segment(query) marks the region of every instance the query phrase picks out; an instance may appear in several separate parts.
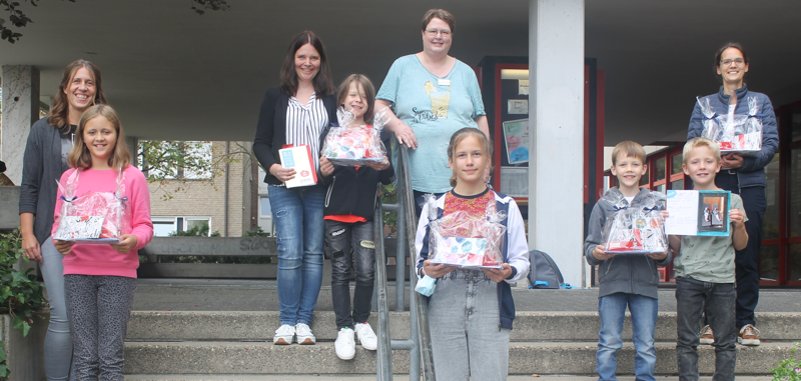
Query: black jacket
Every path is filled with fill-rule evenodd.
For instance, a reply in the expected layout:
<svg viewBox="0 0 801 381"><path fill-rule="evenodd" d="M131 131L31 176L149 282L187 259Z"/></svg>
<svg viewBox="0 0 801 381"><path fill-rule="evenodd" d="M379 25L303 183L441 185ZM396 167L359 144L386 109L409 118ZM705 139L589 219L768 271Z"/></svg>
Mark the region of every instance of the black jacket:
<svg viewBox="0 0 801 381"><path fill-rule="evenodd" d="M286 112L290 97L278 88L272 88L267 90L261 105L257 129L253 145L253 151L257 159L266 172L264 182L275 185L283 184L269 172L270 166L280 162L278 152L286 143ZM336 112L337 108L335 95L323 95L321 98L328 113L329 123L337 121ZM329 128L325 128L320 135L320 148ZM319 151L312 154L319 155Z"/></svg>
<svg viewBox="0 0 801 381"><path fill-rule="evenodd" d="M361 166L358 170L351 166L335 166L334 172L328 177L323 178L323 182L328 184L324 207L325 216L334 215L354 215L362 217L369 221L373 219L374 213L377 187L379 182L386 185L394 180L394 171L391 163L388 168L378 171L367 166ZM387 150L387 156L390 157L390 144L387 131L382 130L382 140Z"/></svg>

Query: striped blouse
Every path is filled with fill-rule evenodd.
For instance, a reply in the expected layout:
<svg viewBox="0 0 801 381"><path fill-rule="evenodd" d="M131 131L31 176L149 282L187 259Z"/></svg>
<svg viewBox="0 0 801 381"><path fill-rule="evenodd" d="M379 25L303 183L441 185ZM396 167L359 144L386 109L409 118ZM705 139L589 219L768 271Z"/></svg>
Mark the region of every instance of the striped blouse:
<svg viewBox="0 0 801 381"><path fill-rule="evenodd" d="M314 167L319 169L320 135L325 126L329 123L327 111L321 98L317 98L316 94L312 94L307 104L303 105L294 96L290 97L287 110L286 129L286 144L299 145L305 144L309 146L311 151L314 162Z"/></svg>

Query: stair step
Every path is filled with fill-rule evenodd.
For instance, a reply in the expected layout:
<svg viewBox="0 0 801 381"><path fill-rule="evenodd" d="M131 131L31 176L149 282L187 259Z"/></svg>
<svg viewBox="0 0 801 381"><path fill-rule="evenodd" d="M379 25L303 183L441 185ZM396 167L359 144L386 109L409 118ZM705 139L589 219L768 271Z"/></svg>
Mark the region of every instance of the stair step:
<svg viewBox="0 0 801 381"><path fill-rule="evenodd" d="M271 340L279 320L277 311L133 311L129 322L127 339L135 341L229 340ZM573 341L595 341L598 336L598 318L596 312L542 312L518 311L511 340L518 341L541 340ZM766 312L757 314L759 326L765 340L801 340L801 313L777 312ZM312 329L320 340L335 340L337 331L333 311L317 311ZM676 321L675 312L661 312L657 320L656 341L676 341ZM408 339L410 325L408 312L390 312L390 331L392 339ZM624 338L631 339L630 321L624 324ZM377 318L374 312L370 320L373 327L377 327Z"/></svg>
<svg viewBox="0 0 801 381"><path fill-rule="evenodd" d="M312 346L279 346L264 342L211 342L188 341L184 342L127 342L125 350L125 371L129 374L246 374L250 375L277 374L311 375L316 374L374 374L376 353L357 347L356 359L349 361L340 360L335 356L332 342L322 342ZM519 375L548 374L563 374L590 375L594 373L596 342L513 342L510 346L509 373ZM748 347L738 346L737 363L737 375L767 375L778 361L791 355L791 342L766 342L758 347ZM675 342L658 342L656 346L658 359L656 369L657 374L668 375L676 373ZM699 370L703 373L712 373L714 369L714 347L702 345L699 349ZM618 356L618 369L623 373L629 373L633 368L633 345L626 343ZM393 354L393 372L398 373L408 373L408 351L395 350Z"/></svg>
<svg viewBox="0 0 801 381"><path fill-rule="evenodd" d="M125 381L375 381L376 375L311 374L303 375L246 375L240 374L214 375L194 374L188 375L148 374L140 375L125 375ZM507 377L506 381L596 381L598 376L560 375L511 375ZM770 379L763 376L743 376L737 375L737 381L763 381ZM408 381L410 376L403 374L395 374L392 381ZM676 376L655 376L656 381L675 381ZM634 376L618 375L618 381L636 381ZM702 376L699 381L712 381L712 376Z"/></svg>

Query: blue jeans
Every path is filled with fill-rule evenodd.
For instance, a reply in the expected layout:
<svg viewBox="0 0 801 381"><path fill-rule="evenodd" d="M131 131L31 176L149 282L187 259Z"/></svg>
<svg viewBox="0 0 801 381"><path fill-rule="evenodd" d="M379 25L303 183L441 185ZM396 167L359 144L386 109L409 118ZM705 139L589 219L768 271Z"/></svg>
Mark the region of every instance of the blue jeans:
<svg viewBox="0 0 801 381"><path fill-rule="evenodd" d="M428 321L431 334L431 345L436 381L498 381L506 379L508 372L510 329L500 328L500 318L498 294L498 285L490 280L480 270L456 270L439 279L435 291L429 299Z"/></svg>
<svg viewBox="0 0 801 381"><path fill-rule="evenodd" d="M47 297L50 308L50 318L44 345L44 371L48 381L66 380L75 378L74 368L71 372L71 366L73 358L73 344L71 336L70 324L66 308L63 268L63 255L57 251L50 237L47 237L42 243L40 247L43 259L40 267L47 292Z"/></svg>
<svg viewBox="0 0 801 381"><path fill-rule="evenodd" d="M735 302L736 298L735 286L731 283L711 283L684 277L676 277L677 319L677 362L679 374L679 380L694 381L699 380L697 347L699 343L699 332L702 313L704 313L715 335L715 371L713 375L713 380L718 381L734 380L736 356Z"/></svg>
<svg viewBox="0 0 801 381"><path fill-rule="evenodd" d="M617 353L623 344L621 336L623 328L626 308L628 307L631 313L633 340L635 347L635 375L637 381L653 381L656 362L656 352L654 344L654 336L658 307L658 299L635 294L623 293L616 293L599 298L599 308L600 325L598 349L596 356L597 363L596 368L600 381L606 381L617 380L615 373L617 368Z"/></svg>
<svg viewBox="0 0 801 381"><path fill-rule="evenodd" d="M271 186L269 188L269 198L276 227L278 263L278 290L281 324L293 325L300 323L311 325L314 310L322 282L324 225L323 216L324 188L319 185L289 189L282 186Z"/></svg>

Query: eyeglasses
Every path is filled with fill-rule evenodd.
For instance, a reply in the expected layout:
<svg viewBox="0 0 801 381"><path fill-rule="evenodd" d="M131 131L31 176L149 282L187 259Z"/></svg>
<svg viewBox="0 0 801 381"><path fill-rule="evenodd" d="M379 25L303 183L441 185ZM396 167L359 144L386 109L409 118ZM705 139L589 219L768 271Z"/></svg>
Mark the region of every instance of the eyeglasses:
<svg viewBox="0 0 801 381"><path fill-rule="evenodd" d="M450 30L436 29L426 29L425 31L428 35L432 36L436 36L440 35L443 37L448 37L452 34Z"/></svg>
<svg viewBox="0 0 801 381"><path fill-rule="evenodd" d="M721 65L726 66L730 65L730 64L734 63L738 66L744 64L744 62L745 62L743 58L735 58L733 59L724 59L720 61Z"/></svg>

